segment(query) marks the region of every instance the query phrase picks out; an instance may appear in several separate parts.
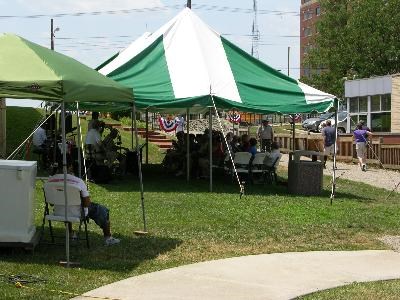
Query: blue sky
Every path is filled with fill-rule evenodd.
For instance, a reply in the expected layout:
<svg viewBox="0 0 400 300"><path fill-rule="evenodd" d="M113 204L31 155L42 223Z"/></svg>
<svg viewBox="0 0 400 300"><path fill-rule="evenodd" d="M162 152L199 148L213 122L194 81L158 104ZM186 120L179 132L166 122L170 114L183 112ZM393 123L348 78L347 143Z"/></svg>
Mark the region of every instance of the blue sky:
<svg viewBox="0 0 400 300"><path fill-rule="evenodd" d="M186 0L13 0L0 0L0 32L14 33L44 46L50 47L50 18L54 18L54 26L61 29L55 33L55 49L80 61L94 68L112 55L127 46L145 31L153 32L173 17L186 5ZM258 50L260 59L271 66L287 74L287 53L290 46L290 76L297 79L299 75L299 16L300 0L258 0L259 13L258 18L258 25L260 33L260 41ZM215 30L248 52L251 52L251 33L254 14L249 11L253 6L253 0L192 0L192 10ZM71 16L75 13L85 13L78 16ZM12 101L8 101L7 105L14 105ZM64 16L54 16L57 14L67 14Z"/></svg>

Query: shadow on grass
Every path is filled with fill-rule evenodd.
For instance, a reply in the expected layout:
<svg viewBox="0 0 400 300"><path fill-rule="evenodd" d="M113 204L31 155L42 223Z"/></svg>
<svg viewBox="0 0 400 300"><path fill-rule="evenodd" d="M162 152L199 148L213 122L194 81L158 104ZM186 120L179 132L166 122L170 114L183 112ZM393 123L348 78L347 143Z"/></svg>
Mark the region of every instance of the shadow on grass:
<svg viewBox="0 0 400 300"><path fill-rule="evenodd" d="M177 177L173 175L164 173L160 165L149 165L143 167L143 178L144 192L157 193L157 192L168 193L207 193L209 190L209 183L208 179L191 179L188 183L185 177ZM270 195L284 196L290 198L304 197L306 196L288 193L287 184L251 184L247 182L244 189L245 195L249 195L272 196ZM220 173L216 173L213 179L213 193L220 194L231 194L240 198L240 190L238 182L230 177ZM125 178L115 179L108 184L99 185L111 192L139 192L139 180L137 176L127 175ZM375 200L367 194L360 194L340 191L336 191L336 196L338 199L343 198L364 201ZM331 193L330 188L325 188L320 195L313 197L330 198ZM280 180L288 181L286 178Z"/></svg>
<svg viewBox="0 0 400 300"><path fill-rule="evenodd" d="M77 242L73 241L70 242L70 262L80 262L80 269L97 270L104 270L118 272L123 272L132 271L145 261L155 259L161 254L168 252L178 247L182 244L182 240L167 237L145 236L135 236L132 231L132 236L124 235L115 236L121 239L121 243L116 245L109 246L105 246L103 236L89 230L90 249L87 249L86 242L82 240ZM20 264L33 264L58 265L59 261L66 261L65 234L64 228L55 228L56 244L51 244L49 235L45 232L43 241L37 246L32 254L22 249L0 248L0 260Z"/></svg>

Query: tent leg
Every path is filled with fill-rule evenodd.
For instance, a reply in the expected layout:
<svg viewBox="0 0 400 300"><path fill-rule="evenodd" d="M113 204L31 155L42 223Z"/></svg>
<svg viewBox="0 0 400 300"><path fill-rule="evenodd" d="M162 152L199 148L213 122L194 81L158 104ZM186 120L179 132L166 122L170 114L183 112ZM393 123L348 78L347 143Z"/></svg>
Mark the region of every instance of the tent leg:
<svg viewBox="0 0 400 300"><path fill-rule="evenodd" d="M146 165L148 165L149 147L148 149L149 141L148 137L149 133L149 125L148 127L149 119L149 113L147 108L146 111Z"/></svg>
<svg viewBox="0 0 400 300"><path fill-rule="evenodd" d="M187 178L187 182L191 181L190 180L190 138L189 136L190 132L189 127L190 123L190 119L189 108L187 108L186 113L187 134L187 152L186 158L187 156L187 163L186 161L187 167L187 173L186 171Z"/></svg>
<svg viewBox="0 0 400 300"><path fill-rule="evenodd" d="M212 166L212 127L212 107L210 107L209 110L209 173L209 190L211 193L213 189Z"/></svg>
<svg viewBox="0 0 400 300"><path fill-rule="evenodd" d="M68 202L67 191L67 169L66 148L66 142L65 121L65 105L64 101L62 101L61 108L61 119L62 141L62 155L63 163L64 185L64 194L65 216L65 220L69 219L68 218L68 211L67 206ZM65 222L66 238L66 267L70 267L69 238L69 229L68 224L69 223Z"/></svg>
<svg viewBox="0 0 400 300"><path fill-rule="evenodd" d="M138 163L139 183L140 183L141 203L142 210L143 224L143 231L137 231L134 233L139 234L147 234L146 218L145 214L144 195L143 184L142 171L141 158L139 146L139 142L137 126L136 117L136 107L134 103L133 105L132 114L134 118L135 136L136 144L136 148Z"/></svg>
<svg viewBox="0 0 400 300"><path fill-rule="evenodd" d="M79 114L79 105L77 101L76 105L77 121L77 126L78 146L78 174L79 178L82 178L82 170L81 149L81 134L80 136L81 130Z"/></svg>
<svg viewBox="0 0 400 300"><path fill-rule="evenodd" d="M336 195L336 167L337 169L336 162L337 150L338 130L338 125L337 127L338 121L338 116L339 102L336 98L335 100L335 141L334 145L333 164L332 184L332 185L330 201L331 205L332 205Z"/></svg>
<svg viewBox="0 0 400 300"><path fill-rule="evenodd" d="M134 127L134 119L136 124L136 118L134 110L135 112L134 108L131 113L131 146L132 152L134 148L133 144L134 145L133 139L134 141L133 135L134 135L133 131Z"/></svg>
<svg viewBox="0 0 400 300"><path fill-rule="evenodd" d="M294 152L296 150L295 147L296 144L295 139L295 116L294 114L290 115L292 116L292 151Z"/></svg>

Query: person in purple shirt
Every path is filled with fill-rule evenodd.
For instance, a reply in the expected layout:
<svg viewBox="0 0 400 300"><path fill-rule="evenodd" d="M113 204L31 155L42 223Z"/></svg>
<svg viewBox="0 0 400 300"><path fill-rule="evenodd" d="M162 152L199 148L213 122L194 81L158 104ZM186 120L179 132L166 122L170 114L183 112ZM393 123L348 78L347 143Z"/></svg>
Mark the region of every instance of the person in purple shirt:
<svg viewBox="0 0 400 300"><path fill-rule="evenodd" d="M371 132L365 129L363 129L363 124L359 123L356 128L356 129L353 133L353 138L356 144L356 148L357 156L359 161L359 165L362 171L366 172L366 161L367 147L368 137L372 136Z"/></svg>

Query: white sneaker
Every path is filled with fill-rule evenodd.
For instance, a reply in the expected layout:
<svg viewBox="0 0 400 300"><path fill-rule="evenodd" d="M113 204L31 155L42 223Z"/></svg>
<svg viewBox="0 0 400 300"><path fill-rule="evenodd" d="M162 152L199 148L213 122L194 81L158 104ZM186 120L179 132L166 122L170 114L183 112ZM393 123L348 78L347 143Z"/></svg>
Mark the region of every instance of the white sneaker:
<svg viewBox="0 0 400 300"><path fill-rule="evenodd" d="M105 239L105 245L108 246L109 246L120 243L120 239L115 238L111 236Z"/></svg>

